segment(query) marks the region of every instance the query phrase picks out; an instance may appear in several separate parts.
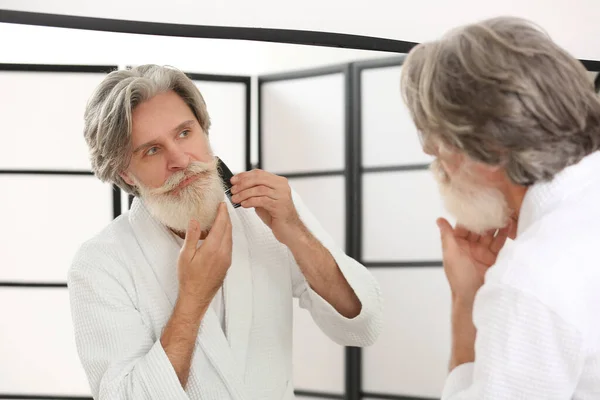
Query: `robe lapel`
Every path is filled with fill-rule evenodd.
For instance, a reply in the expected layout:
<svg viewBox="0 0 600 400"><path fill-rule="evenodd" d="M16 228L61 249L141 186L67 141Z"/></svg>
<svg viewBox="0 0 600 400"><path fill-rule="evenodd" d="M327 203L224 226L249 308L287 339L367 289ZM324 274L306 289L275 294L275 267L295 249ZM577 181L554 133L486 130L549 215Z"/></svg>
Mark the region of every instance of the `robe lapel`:
<svg viewBox="0 0 600 400"><path fill-rule="evenodd" d="M232 263L225 280L224 285L226 316L226 334L237 366L242 376L246 373L247 351L252 321L253 303L252 284L253 286L248 243L246 236L247 228L244 223L243 214L250 211L242 209L236 209L227 201L228 208L232 225L232 236L233 242Z"/></svg>
<svg viewBox="0 0 600 400"><path fill-rule="evenodd" d="M180 247L171 232L163 225L153 218L140 200L136 197L132 204L129 215L129 219L137 240L142 250L147 261L161 286L168 298L171 307L174 307L178 296L178 290L179 284L177 270L177 261L180 251Z"/></svg>
<svg viewBox="0 0 600 400"><path fill-rule="evenodd" d="M248 343L252 319L252 280L247 239L243 222L237 213L245 210L237 210L227 201L233 232L232 264L228 271L224 283L226 338L219 321L212 307L208 309L201 323L196 346L200 346L226 383L234 398L238 400L246 399L246 389L243 380L245 373ZM132 203L129 218L136 237L151 268L168 299L172 310L177 300L179 284L177 270L177 260L180 250L178 243L166 227L153 218L140 200L136 198Z"/></svg>

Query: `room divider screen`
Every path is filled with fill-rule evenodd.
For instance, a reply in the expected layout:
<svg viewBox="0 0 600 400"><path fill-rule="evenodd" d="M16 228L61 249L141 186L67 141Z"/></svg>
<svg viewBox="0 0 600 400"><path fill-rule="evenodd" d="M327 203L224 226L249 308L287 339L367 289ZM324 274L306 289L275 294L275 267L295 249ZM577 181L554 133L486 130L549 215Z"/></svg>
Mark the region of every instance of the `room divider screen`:
<svg viewBox="0 0 600 400"><path fill-rule="evenodd" d="M0 147L0 177L3 205L0 210L2 267L0 271L0 301L3 305L0 350L0 398L25 398L29 396L54 396L64 398L89 395L88 383L77 356L72 327L66 280L67 271L77 248L84 238L92 235L121 213L121 196L119 190L97 180L91 173L83 133L83 114L86 101L94 88L115 65L44 65L0 64L0 108L2 112L0 127L3 143Z"/></svg>

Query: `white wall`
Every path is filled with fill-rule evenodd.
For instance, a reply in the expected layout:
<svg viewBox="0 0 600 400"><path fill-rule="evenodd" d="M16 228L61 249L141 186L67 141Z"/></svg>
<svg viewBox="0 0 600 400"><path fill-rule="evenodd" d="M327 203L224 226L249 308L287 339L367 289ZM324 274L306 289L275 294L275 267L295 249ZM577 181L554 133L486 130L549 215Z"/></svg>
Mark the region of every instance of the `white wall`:
<svg viewBox="0 0 600 400"><path fill-rule="evenodd" d="M300 2L282 2L277 0L229 1L225 3L217 1L171 0L166 7L164 2L140 0L52 0L0 0L0 8L111 18L207 25L261 27L336 32L389 38L418 42L435 38L454 26L498 15L514 15L531 19L544 27L558 43L565 47L579 58L600 59L600 3L596 0L502 0L425 0L408 2L388 0L378 0L349 2L345 0L307 0Z"/></svg>

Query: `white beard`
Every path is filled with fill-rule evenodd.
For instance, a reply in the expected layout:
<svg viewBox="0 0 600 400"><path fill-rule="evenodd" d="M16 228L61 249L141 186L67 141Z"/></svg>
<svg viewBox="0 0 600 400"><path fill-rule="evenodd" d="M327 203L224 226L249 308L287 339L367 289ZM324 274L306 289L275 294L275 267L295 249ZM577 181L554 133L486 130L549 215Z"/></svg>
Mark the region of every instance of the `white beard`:
<svg viewBox="0 0 600 400"><path fill-rule="evenodd" d="M134 177L131 177L139 189L141 199L155 218L168 227L178 232L186 232L191 219L195 219L199 224L202 231L209 231L215 220L219 205L224 199L224 185L217 171L216 161L208 163L196 162L191 163L185 171L180 171L174 174L160 187L155 189L146 187ZM198 179L190 183L176 193L172 191L186 178L195 175L200 175Z"/></svg>
<svg viewBox="0 0 600 400"><path fill-rule="evenodd" d="M437 159L430 166L437 182L445 207L456 219L458 224L475 233L482 234L490 230L501 229L508 224L511 212L504 196L499 189L476 184L462 165L457 175L450 179Z"/></svg>

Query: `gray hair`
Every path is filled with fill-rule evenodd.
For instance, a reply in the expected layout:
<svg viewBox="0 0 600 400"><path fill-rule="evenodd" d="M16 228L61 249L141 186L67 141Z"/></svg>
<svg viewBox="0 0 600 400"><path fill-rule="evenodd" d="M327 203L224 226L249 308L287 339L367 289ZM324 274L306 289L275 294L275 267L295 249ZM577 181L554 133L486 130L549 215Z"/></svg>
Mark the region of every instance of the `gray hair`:
<svg viewBox="0 0 600 400"><path fill-rule="evenodd" d="M125 170L130 163L132 146L131 140L132 122L132 113L136 106L160 93L174 91L184 100L191 109L203 130L207 135L210 127L210 120L204 99L195 84L182 72L174 68L155 65L144 65L128 70L112 71L98 86L88 102L84 116L84 136L89 148L92 170L101 181L113 183L129 193L139 195L138 190L124 181L119 174Z"/></svg>
<svg viewBox="0 0 600 400"><path fill-rule="evenodd" d="M528 21L518 18L500 17L461 27L451 32L440 40L421 44L412 49L403 65L401 79L402 95L426 146L432 140L466 154L471 159L491 165L502 165L513 183L528 186L538 181L549 180L564 168L578 162L587 155L600 149L600 99L582 64L557 45L540 29Z"/></svg>

